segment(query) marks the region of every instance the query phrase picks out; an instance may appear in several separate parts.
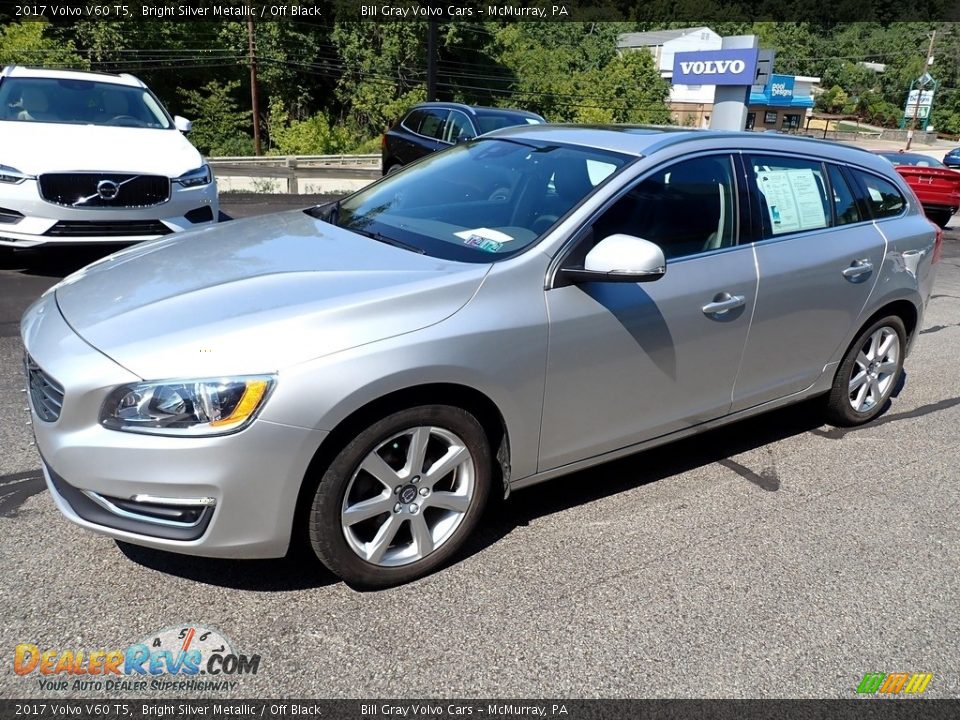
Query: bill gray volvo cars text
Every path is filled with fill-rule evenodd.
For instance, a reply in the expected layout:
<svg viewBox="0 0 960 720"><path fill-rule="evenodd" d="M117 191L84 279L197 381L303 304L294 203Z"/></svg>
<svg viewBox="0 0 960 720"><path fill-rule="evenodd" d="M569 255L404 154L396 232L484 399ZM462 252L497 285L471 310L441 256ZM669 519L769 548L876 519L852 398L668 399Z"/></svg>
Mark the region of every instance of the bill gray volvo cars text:
<svg viewBox="0 0 960 720"><path fill-rule="evenodd" d="M929 298L942 238L889 162L863 151L811 140L757 134L561 126L510 128L449 148L336 203L198 230L127 249L67 277L27 309L21 326L34 431L49 489L61 512L75 523L121 540L175 552L224 557L276 557L300 542L353 586L382 587L419 577L447 561L478 523L486 498L805 398L822 395L827 419L838 425L864 424L883 412L894 392Z"/></svg>

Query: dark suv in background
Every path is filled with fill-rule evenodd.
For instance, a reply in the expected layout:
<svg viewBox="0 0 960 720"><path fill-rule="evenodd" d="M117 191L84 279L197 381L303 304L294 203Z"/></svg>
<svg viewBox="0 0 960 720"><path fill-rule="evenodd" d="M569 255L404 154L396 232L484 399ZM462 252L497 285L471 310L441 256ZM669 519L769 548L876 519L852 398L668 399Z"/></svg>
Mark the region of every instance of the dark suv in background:
<svg viewBox="0 0 960 720"><path fill-rule="evenodd" d="M382 136L382 173L388 174L424 156L455 144L501 128L520 125L545 123L545 119L534 113L521 110L471 106L458 103L431 102L415 105L403 119Z"/></svg>

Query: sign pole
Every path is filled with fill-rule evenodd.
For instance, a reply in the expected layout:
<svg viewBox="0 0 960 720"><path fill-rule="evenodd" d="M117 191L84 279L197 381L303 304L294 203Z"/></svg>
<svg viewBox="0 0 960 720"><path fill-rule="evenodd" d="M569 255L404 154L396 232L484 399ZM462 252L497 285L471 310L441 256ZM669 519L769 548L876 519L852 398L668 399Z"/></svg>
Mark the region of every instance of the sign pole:
<svg viewBox="0 0 960 720"><path fill-rule="evenodd" d="M918 116L924 87L926 83L918 82L918 89L917 100L913 115L907 135L905 150L910 150ZM931 36L927 57L927 61L924 71L924 75L929 78L926 68L933 63L933 53L936 36L936 30L934 30ZM923 128L927 127L926 121Z"/></svg>
<svg viewBox="0 0 960 720"><path fill-rule="evenodd" d="M714 106L711 115L709 127L712 129L741 131L745 129L747 114L747 107L750 91L755 78L755 69L756 61L754 61L754 69L750 77L744 80L743 84L737 85L715 85ZM754 35L723 37L721 50L748 49L758 49L758 37Z"/></svg>

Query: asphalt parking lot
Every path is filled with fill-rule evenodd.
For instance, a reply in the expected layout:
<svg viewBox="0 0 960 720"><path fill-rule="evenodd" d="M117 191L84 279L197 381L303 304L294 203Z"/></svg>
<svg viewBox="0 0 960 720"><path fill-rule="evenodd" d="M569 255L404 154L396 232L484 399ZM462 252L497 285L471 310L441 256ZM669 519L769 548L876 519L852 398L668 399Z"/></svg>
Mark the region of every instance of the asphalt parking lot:
<svg viewBox="0 0 960 720"><path fill-rule="evenodd" d="M880 420L854 431L824 426L814 404L805 404L525 490L491 508L481 531L454 565L414 584L382 592L356 593L317 566L292 559L242 562L189 558L128 546L81 530L62 519L44 488L23 407L18 319L27 302L87 258L83 253L43 254L0 266L0 685L2 697L67 697L13 673L12 655L18 642L61 650L121 648L171 626L202 625L220 630L244 653L261 655L260 669L217 697L851 697L864 672L933 672L926 696L960 697L960 486L960 221L945 236L943 259L905 387ZM274 207L254 207L224 198L227 212L238 216ZM131 697L129 692L70 692L71 696Z"/></svg>

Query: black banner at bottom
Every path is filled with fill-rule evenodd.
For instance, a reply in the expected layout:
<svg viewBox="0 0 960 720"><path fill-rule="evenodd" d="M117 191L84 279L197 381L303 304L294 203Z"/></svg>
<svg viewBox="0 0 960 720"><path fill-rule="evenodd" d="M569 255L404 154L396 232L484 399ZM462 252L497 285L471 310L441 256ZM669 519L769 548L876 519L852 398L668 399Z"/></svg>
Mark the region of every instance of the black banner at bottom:
<svg viewBox="0 0 960 720"><path fill-rule="evenodd" d="M484 720L513 720L531 718L582 720L748 720L774 718L778 720L838 720L939 719L960 717L960 699L763 700L352 700L92 700L0 700L0 720L70 718L103 720L184 719L211 718L225 720L263 718L370 720L421 720L425 718Z"/></svg>

